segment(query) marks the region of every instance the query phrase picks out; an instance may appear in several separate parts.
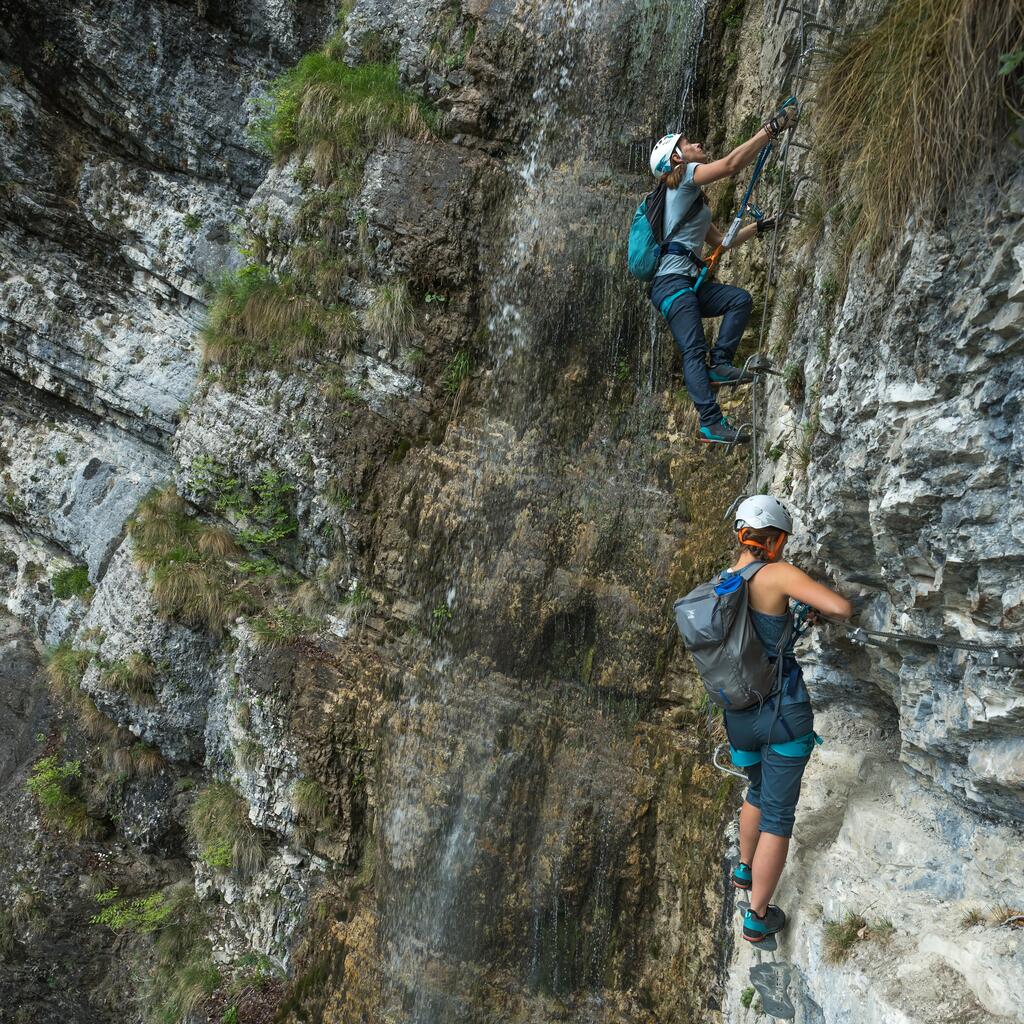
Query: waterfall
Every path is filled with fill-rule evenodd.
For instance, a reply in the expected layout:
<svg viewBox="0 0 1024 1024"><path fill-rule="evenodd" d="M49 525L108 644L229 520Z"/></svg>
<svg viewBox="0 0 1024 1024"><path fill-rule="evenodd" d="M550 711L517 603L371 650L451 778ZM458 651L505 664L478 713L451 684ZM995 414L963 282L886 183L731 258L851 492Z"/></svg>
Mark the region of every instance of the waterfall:
<svg viewBox="0 0 1024 1024"><path fill-rule="evenodd" d="M629 360L636 364L624 386L653 393L664 373L646 298L624 273L624 237L634 205L645 186L649 138L679 124L692 94L694 58L703 28L704 0L681 4L655 0L626 5L608 0L521 4L519 29L536 52L532 124L511 178L485 308L492 381L484 416L451 426L442 458L458 460L471 519L456 521L449 496L431 495L433 536L442 536L440 562L450 578L437 580L437 598L452 619L436 657L408 673L388 734L399 737L386 752L382 775L387 793L379 827L382 964L389 988L387 1018L405 1024L454 1024L482 1020L481 1004L526 1012L532 1001L561 996L590 1007L580 1019L602 1020L602 991L625 987L640 968L621 922L640 912L635 878L624 896L624 852L638 829L653 783L638 765L636 734L637 701L610 696L591 680L599 616L580 593L540 631L541 643L520 651L514 638L495 636L490 604L514 600L505 592L509 533L535 500L608 505L614 532L625 528L641 475L624 466L621 486L581 498L563 488L573 451L564 438L546 438L540 407L551 381L580 361L601 392ZM597 404L580 417L579 434L608 434Z"/></svg>

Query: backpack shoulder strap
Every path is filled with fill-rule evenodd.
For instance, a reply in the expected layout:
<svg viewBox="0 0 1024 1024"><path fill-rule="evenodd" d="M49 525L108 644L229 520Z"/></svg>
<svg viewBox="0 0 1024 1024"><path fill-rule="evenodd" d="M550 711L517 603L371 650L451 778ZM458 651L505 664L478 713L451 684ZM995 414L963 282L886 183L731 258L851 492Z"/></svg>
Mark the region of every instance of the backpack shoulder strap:
<svg viewBox="0 0 1024 1024"><path fill-rule="evenodd" d="M761 569L768 563L756 560L742 568L738 573L745 581L749 581Z"/></svg>

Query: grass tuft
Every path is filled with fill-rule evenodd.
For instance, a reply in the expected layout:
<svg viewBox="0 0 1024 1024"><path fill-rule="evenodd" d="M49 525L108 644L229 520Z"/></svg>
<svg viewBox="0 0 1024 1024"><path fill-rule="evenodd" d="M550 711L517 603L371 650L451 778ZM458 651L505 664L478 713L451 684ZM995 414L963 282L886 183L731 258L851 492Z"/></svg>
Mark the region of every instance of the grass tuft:
<svg viewBox="0 0 1024 1024"><path fill-rule="evenodd" d="M170 486L162 490L154 491L143 500L129 525L138 561L152 572L153 597L161 614L194 627L204 627L218 637L238 615L254 609L258 604L256 592L244 582L238 582L222 551L226 547L219 530L204 525L188 514L188 506Z"/></svg>
<svg viewBox="0 0 1024 1024"><path fill-rule="evenodd" d="M307 160L317 181L325 185L364 160L369 151L394 133L422 137L431 133L437 117L423 101L400 88L397 64L372 63L352 68L335 56L333 50L309 54L274 82L264 103L264 112L253 130L257 141L272 155L281 160L298 153Z"/></svg>
<svg viewBox="0 0 1024 1024"><path fill-rule="evenodd" d="M393 354L397 351L402 341L408 337L413 325L413 306L407 281L403 279L396 279L377 288L366 312L366 325L369 330Z"/></svg>
<svg viewBox="0 0 1024 1024"><path fill-rule="evenodd" d="M870 925L863 915L849 911L841 921L826 922L824 926L826 960L833 964L845 961L857 942L869 940L886 943L895 932L895 927L889 919L883 918Z"/></svg>
<svg viewBox="0 0 1024 1024"><path fill-rule="evenodd" d="M200 856L208 866L221 871L233 870L244 876L249 876L262 867L266 859L266 849L261 832L250 822L247 802L226 783L211 783L198 793L189 813L188 830L199 849Z"/></svg>
<svg viewBox="0 0 1024 1024"><path fill-rule="evenodd" d="M314 358L324 351L346 349L354 340L359 327L352 310L343 306L327 307L301 289L293 278L274 279L265 267L250 265L219 279L204 335L204 363L218 365L230 373L243 373L254 370L288 370L294 361Z"/></svg>
<svg viewBox="0 0 1024 1024"><path fill-rule="evenodd" d="M312 779L301 779L294 784L292 798L293 805L298 817L314 827L322 824L330 817L330 795L325 787L317 781Z"/></svg>
<svg viewBox="0 0 1024 1024"><path fill-rule="evenodd" d="M908 215L917 210L939 217L955 206L978 172L995 158L1008 127L1008 110L1020 94L1020 76L1000 75L1000 56L1023 46L1024 26L1018 0L893 0L874 26L854 35L824 72L818 88L819 108L815 116L819 149L824 153L829 181L827 204L850 187L860 200L861 210L850 243L866 238L876 254L901 231Z"/></svg>
<svg viewBox="0 0 1024 1024"><path fill-rule="evenodd" d="M46 673L52 693L59 699L72 699L77 695L80 683L93 657L92 652L74 649L68 642L46 651Z"/></svg>
<svg viewBox="0 0 1024 1024"><path fill-rule="evenodd" d="M109 690L119 693L140 704L154 704L155 700L153 684L156 677L156 666L148 655L138 652L131 654L125 659L114 662L105 668L101 677L103 685Z"/></svg>

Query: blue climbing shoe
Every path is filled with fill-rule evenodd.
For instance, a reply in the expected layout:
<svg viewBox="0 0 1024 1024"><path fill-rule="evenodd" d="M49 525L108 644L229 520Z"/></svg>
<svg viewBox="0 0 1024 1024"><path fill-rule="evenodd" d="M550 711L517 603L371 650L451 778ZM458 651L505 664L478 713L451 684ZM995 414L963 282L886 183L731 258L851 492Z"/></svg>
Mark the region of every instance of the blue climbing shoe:
<svg viewBox="0 0 1024 1024"><path fill-rule="evenodd" d="M786 924L786 917L783 911L777 906L769 905L764 916L759 916L753 910L748 908L745 912L743 926L743 938L754 943L760 942L783 929Z"/></svg>
<svg viewBox="0 0 1024 1024"><path fill-rule="evenodd" d="M748 383L754 380L754 374L727 363L719 363L710 367L708 373L710 382L714 385L736 385Z"/></svg>
<svg viewBox="0 0 1024 1024"><path fill-rule="evenodd" d="M750 438L748 433L742 428L734 428L723 415L720 424L709 426L703 425L699 427L700 439L704 442L725 444L748 443Z"/></svg>
<svg viewBox="0 0 1024 1024"><path fill-rule="evenodd" d="M740 861L734 869L731 876L733 884L736 888L743 890L750 890L752 886L752 874L750 866Z"/></svg>

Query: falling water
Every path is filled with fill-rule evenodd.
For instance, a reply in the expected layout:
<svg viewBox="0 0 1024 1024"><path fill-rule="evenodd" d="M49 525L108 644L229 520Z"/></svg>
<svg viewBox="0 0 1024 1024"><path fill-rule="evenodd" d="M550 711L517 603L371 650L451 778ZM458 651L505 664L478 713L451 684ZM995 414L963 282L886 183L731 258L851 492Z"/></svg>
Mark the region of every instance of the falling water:
<svg viewBox="0 0 1024 1024"><path fill-rule="evenodd" d="M382 966L389 986L388 1019L405 1024L477 1024L482 1003L495 1008L497 990L510 1007L544 996L595 993L626 978L633 968L621 951L612 971L621 861L645 781L627 766L628 726L612 702L572 696L590 685L585 668L565 680L551 667L568 661L582 667L594 642L592 615L570 615L551 633L549 649L518 651L490 633L491 622L472 618L494 576L510 524L502 482L537 473L537 500L559 480L558 456L538 447L531 462L510 465L510 451L537 425L533 398L547 374L565 372L564 353L571 349L603 359L602 373L634 361L633 385L655 391L659 356L645 297L625 279L623 242L652 137L679 124L692 96L695 55L703 27L705 1L538 0L520 10L520 27L536 51L532 126L517 165L487 299L492 381L486 428L460 424L448 438L448 458L458 457L476 521L444 552L454 578L437 582L460 644L406 678L381 773L387 793L380 825Z"/></svg>

